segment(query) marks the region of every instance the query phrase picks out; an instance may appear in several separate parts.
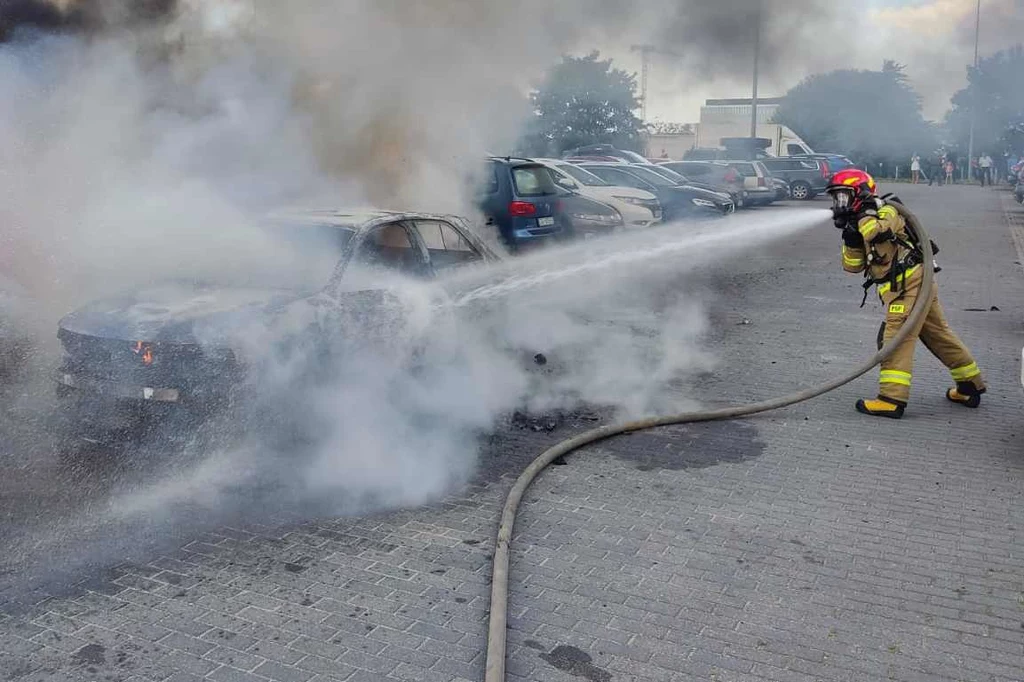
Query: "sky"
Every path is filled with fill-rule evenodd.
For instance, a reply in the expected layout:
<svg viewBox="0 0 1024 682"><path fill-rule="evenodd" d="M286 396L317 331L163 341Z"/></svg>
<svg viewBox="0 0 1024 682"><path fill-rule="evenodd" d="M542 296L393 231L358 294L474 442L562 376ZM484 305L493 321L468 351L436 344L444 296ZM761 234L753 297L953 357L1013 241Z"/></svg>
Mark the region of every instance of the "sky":
<svg viewBox="0 0 1024 682"><path fill-rule="evenodd" d="M847 19L840 15L835 24L804 37L807 43L802 63L762 67L759 90L761 97L780 96L807 75L836 68L880 69L884 59L893 59L905 65L913 84L922 98L924 116L932 120L940 120L948 109L950 96L966 84L966 67L973 61L976 0L867 0L862 13ZM751 77L715 77L704 82L674 67L672 55L652 57L649 80L648 119L675 122L697 122L701 105L706 98L750 97ZM1024 0L982 0L980 51L983 56L1024 41ZM618 67L640 74L641 59L623 42L607 45L602 54L613 58ZM737 48L750 48L752 65L752 46L748 43Z"/></svg>

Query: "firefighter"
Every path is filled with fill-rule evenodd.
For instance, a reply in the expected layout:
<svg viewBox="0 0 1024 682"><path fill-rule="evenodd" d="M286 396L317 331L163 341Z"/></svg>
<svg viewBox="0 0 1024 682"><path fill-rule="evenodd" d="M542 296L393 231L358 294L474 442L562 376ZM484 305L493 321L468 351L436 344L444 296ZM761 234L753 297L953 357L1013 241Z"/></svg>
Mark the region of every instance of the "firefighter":
<svg viewBox="0 0 1024 682"><path fill-rule="evenodd" d="M916 237L896 208L877 196L875 182L869 174L855 168L835 173L826 190L833 200L834 225L842 231L842 261L845 272L865 274L865 300L869 289L874 285L886 311L881 341L886 342L894 338L907 320L920 292L923 278L920 247L916 244ZM977 408L986 389L980 371L969 350L949 327L934 287L926 319L919 333L920 340L950 371L955 387L946 391L947 399L964 407ZM917 338L911 335L881 365L878 398L858 400L855 407L861 413L898 419L903 416L910 394L913 359Z"/></svg>

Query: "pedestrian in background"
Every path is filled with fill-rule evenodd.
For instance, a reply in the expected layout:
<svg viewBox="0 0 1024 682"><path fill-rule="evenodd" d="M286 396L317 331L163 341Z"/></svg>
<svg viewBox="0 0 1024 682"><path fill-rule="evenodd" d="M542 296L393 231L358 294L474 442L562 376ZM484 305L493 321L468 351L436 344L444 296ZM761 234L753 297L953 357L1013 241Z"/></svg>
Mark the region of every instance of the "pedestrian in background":
<svg viewBox="0 0 1024 682"><path fill-rule="evenodd" d="M918 184L920 175L921 167L920 157L916 154L914 154L911 160L911 164L912 184Z"/></svg>
<svg viewBox="0 0 1024 682"><path fill-rule="evenodd" d="M946 159L945 163L944 163L945 181L946 184L952 184L954 181L954 165L951 159Z"/></svg>
<svg viewBox="0 0 1024 682"><path fill-rule="evenodd" d="M991 157L986 152L979 160L979 165L981 185L985 186L986 182L991 186L993 183L992 171L993 161Z"/></svg>

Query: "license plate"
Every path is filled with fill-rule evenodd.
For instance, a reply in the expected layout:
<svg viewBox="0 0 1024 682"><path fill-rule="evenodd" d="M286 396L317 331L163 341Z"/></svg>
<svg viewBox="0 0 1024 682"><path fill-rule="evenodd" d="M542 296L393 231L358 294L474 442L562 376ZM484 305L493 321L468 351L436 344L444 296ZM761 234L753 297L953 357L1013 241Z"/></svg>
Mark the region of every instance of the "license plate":
<svg viewBox="0 0 1024 682"><path fill-rule="evenodd" d="M551 226L555 223L554 217L542 217L538 219L538 226L542 227Z"/></svg>

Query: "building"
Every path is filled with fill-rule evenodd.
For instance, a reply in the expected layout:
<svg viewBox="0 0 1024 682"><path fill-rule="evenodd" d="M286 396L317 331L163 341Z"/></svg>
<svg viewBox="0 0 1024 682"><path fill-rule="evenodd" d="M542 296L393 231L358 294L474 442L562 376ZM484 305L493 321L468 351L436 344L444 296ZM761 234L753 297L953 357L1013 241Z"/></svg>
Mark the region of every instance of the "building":
<svg viewBox="0 0 1024 682"><path fill-rule="evenodd" d="M661 158L663 154L674 160L680 160L685 152L695 147L696 137L696 124L688 124L664 122L653 122L648 124L648 131L646 147L646 157L653 159Z"/></svg>

